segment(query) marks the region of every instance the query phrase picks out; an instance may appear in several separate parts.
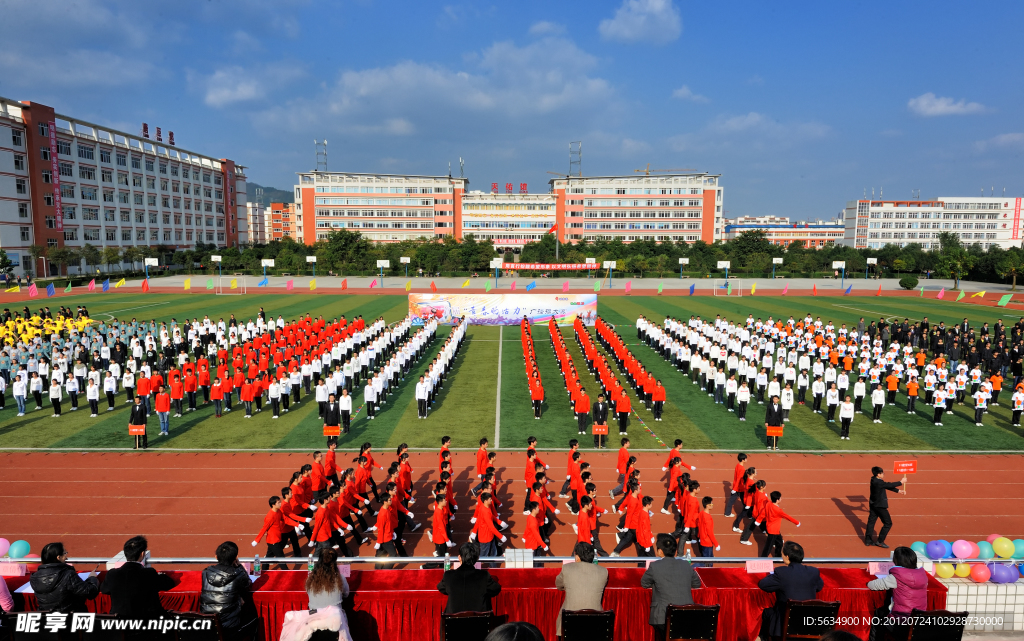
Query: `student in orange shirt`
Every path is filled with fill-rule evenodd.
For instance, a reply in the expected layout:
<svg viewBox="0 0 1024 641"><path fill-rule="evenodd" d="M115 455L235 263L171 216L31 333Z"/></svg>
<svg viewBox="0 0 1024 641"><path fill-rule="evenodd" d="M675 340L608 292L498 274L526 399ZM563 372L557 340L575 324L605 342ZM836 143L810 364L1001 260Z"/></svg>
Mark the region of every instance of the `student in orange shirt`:
<svg viewBox="0 0 1024 641"><path fill-rule="evenodd" d="M997 370L988 378L992 386L991 399L990 404L993 406L998 406L998 399L1002 383L1004 379L1003 378Z"/></svg>
<svg viewBox="0 0 1024 641"><path fill-rule="evenodd" d="M914 414L916 401L918 399L919 387L916 377L912 377L908 380L907 387L908 400L907 413L910 414Z"/></svg>
<svg viewBox="0 0 1024 641"><path fill-rule="evenodd" d="M887 404L894 405L898 388L899 378L894 374L889 374L885 379L887 387Z"/></svg>

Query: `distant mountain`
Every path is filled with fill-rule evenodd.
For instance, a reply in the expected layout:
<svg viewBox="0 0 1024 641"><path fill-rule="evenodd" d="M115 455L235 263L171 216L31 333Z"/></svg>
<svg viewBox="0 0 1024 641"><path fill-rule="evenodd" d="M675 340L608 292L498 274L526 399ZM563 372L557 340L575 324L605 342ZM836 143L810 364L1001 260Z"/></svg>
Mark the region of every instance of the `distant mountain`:
<svg viewBox="0 0 1024 641"><path fill-rule="evenodd" d="M290 190L281 190L273 187L263 186L253 182L247 182L247 200L250 202L255 202L256 192L257 188L263 188L263 204L268 205L273 202L290 203L294 202L294 192Z"/></svg>

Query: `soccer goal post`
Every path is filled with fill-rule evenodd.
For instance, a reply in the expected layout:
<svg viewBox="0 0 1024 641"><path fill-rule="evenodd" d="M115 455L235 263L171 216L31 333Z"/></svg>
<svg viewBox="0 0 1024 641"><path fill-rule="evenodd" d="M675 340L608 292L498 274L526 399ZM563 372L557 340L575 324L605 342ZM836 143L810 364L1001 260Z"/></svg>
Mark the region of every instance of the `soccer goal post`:
<svg viewBox="0 0 1024 641"><path fill-rule="evenodd" d="M714 287L713 291L715 296L742 296L743 290L741 279L716 279L714 282Z"/></svg>
<svg viewBox="0 0 1024 641"><path fill-rule="evenodd" d="M218 277L217 286L215 292L218 295L240 295L246 293L246 277L238 276L236 277Z"/></svg>

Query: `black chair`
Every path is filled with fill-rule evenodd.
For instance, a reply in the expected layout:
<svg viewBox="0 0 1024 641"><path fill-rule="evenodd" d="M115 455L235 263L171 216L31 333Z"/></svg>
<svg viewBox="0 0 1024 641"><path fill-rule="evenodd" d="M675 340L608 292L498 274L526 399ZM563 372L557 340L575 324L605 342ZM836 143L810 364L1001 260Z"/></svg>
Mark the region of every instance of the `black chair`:
<svg viewBox="0 0 1024 641"><path fill-rule="evenodd" d="M823 634L834 629L840 606L840 602L829 602L816 600L791 600L787 602L783 623L782 640L793 639L817 639Z"/></svg>
<svg viewBox="0 0 1024 641"><path fill-rule="evenodd" d="M615 617L614 611L592 610L587 609L574 611L564 610L561 616L562 641L613 641L614 637Z"/></svg>
<svg viewBox="0 0 1024 641"><path fill-rule="evenodd" d="M178 641L224 641L223 630L220 623L219 616L215 614L206 614L189 611L174 611L167 614L179 618L179 629L176 629L174 639Z"/></svg>
<svg viewBox="0 0 1024 641"><path fill-rule="evenodd" d="M912 622L907 641L961 641L969 612L953 612L946 610L927 611L915 609L911 612Z"/></svg>
<svg viewBox="0 0 1024 641"><path fill-rule="evenodd" d="M478 612L471 611L451 614L443 613L441 627L441 641L483 641L493 628L494 611Z"/></svg>
<svg viewBox="0 0 1024 641"><path fill-rule="evenodd" d="M720 605L707 606L695 604L689 605L668 605L666 612L666 628L665 641L714 641L716 637Z"/></svg>

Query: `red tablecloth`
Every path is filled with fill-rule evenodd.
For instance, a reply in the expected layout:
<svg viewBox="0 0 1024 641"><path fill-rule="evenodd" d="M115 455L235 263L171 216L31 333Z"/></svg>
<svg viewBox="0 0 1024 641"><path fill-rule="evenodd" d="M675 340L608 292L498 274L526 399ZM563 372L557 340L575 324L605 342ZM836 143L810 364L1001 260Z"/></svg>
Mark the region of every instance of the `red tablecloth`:
<svg viewBox="0 0 1024 641"><path fill-rule="evenodd" d="M354 638L369 641L416 641L439 638L440 618L447 598L436 591L442 570L353 571L349 583L352 594L345 605ZM741 568L698 568L704 587L693 591L696 603L721 605L718 639L722 641L752 641L759 633L761 610L774 604L774 596L758 590L757 581L765 575L749 575ZM558 568L544 569L505 569L491 570L503 589L492 605L497 615L536 624L547 638L553 641L555 621L564 595L553 587ZM616 611L616 641L653 641L649 620L650 591L638 587L643 570L636 568L610 568L608 585L604 595L604 608ZM253 599L262 620L265 640L277 640L285 612L307 608L304 571L269 571L255 582ZM866 590L866 583L873 577L862 569L820 569L825 587L818 598L841 602L840 617L870 617L883 600L885 593ZM198 610L199 571L168 573L180 582L173 590L162 593L162 601L167 610ZM928 609L945 608L947 588L931 577L928 590ZM15 594L16 609L35 610L36 602L33 594ZM109 598L102 594L88 606L98 612L109 611ZM26 576L6 579L12 593L28 580ZM866 640L869 629L866 625L847 629Z"/></svg>

